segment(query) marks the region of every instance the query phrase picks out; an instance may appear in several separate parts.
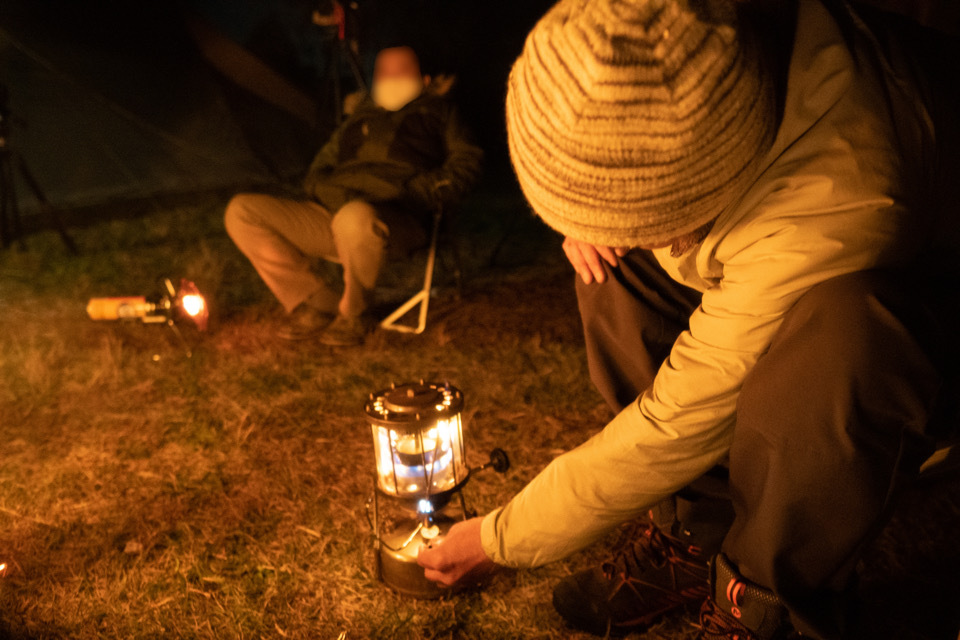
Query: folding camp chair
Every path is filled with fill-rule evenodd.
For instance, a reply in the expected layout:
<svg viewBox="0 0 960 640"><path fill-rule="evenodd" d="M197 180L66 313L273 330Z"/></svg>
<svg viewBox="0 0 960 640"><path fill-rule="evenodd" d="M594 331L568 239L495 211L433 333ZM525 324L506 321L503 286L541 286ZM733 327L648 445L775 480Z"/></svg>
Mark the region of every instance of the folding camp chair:
<svg viewBox="0 0 960 640"><path fill-rule="evenodd" d="M429 304L431 294L441 228L444 222L445 212L445 207L441 203L434 214L430 245L427 257L423 286L420 290L381 321L380 325L382 329L406 333L421 334L426 327ZM411 326L400 322L405 316L419 305L418 324ZM458 288L460 284L460 258L459 253L454 246L455 265ZM434 186L435 192L439 192L443 189L449 187L449 181L443 180ZM444 198L439 197L438 201L442 203Z"/></svg>
<svg viewBox="0 0 960 640"><path fill-rule="evenodd" d="M442 210L438 210L434 215L430 246L428 252L424 279L422 288L383 320L380 325L383 329L405 333L421 334L425 330L434 273L439 235L440 228L443 216ZM418 305L420 306L417 326L411 326L401 323L400 320Z"/></svg>

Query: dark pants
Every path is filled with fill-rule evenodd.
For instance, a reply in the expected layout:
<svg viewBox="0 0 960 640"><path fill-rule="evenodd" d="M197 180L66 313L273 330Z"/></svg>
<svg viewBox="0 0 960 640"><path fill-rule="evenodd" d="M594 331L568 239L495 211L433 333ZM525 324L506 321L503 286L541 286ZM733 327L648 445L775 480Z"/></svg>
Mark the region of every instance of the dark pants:
<svg viewBox="0 0 960 640"><path fill-rule="evenodd" d="M959 316L956 295L924 294L937 289L881 272L859 272L824 282L807 292L788 313L771 346L745 380L738 405L736 427L729 460L729 487L736 515L721 548L745 578L774 591L788 609L797 628L815 637L843 637L849 635L846 602L859 552L884 523L898 486L916 476L921 462L933 451L935 441L954 427L956 388L954 359L959 353L956 335ZM603 285L577 285L591 375L600 392L615 409L624 406L646 388L696 303L698 294L670 280L647 252L633 251Z"/></svg>

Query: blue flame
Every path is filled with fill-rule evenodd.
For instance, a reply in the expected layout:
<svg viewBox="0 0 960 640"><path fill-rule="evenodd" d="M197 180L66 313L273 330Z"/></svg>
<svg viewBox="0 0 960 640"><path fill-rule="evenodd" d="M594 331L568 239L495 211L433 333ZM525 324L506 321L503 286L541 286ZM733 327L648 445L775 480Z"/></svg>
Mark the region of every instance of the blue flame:
<svg viewBox="0 0 960 640"><path fill-rule="evenodd" d="M417 504L417 512L420 514L429 514L433 513L434 509L432 504L429 500L425 499L420 499Z"/></svg>

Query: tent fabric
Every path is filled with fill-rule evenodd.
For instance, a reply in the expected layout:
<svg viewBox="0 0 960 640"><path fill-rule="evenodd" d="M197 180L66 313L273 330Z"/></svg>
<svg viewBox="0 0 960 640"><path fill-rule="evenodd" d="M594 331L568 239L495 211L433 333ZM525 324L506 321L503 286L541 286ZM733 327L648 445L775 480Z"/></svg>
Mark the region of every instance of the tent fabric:
<svg viewBox="0 0 960 640"><path fill-rule="evenodd" d="M12 129L8 145L21 156L55 208L77 208L104 203L210 190L299 176L318 141L304 123L263 102L233 88L204 62L174 9L133 9L121 3L33 2L29 0L5 0L0 9L0 81L8 87ZM25 185L16 185L22 214L35 213L40 209Z"/></svg>

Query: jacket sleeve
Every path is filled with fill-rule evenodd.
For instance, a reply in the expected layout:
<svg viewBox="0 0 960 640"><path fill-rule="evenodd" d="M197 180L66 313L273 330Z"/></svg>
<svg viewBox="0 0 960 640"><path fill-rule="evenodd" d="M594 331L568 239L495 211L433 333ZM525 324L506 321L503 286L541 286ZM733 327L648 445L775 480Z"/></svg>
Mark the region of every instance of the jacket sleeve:
<svg viewBox="0 0 960 640"><path fill-rule="evenodd" d="M408 183L407 188L413 198L421 205L434 210L440 205L450 205L460 201L476 184L482 172L483 151L474 143L472 135L461 119L457 110L452 104L445 104L444 144L446 156L442 165L434 170L424 172L416 176Z"/></svg>
<svg viewBox="0 0 960 640"><path fill-rule="evenodd" d="M680 335L650 388L584 445L555 459L503 508L485 516L480 534L485 552L499 564L518 567L538 566L561 558L590 544L619 524L691 482L725 457L733 436L737 400L743 380L767 348L790 306L809 288L832 277L888 263L893 254L887 249L897 244L902 211L887 198L843 208L802 211L736 227L723 241L724 250L716 255L723 265L722 279L704 293L701 306L691 316L689 330ZM788 203L794 190L783 189ZM814 192L830 185L811 185Z"/></svg>
<svg viewBox="0 0 960 640"><path fill-rule="evenodd" d="M310 197L314 196L317 183L330 174L338 162L340 150L340 139L346 123L336 129L327 142L320 149L312 161L308 169L303 182L303 189Z"/></svg>

